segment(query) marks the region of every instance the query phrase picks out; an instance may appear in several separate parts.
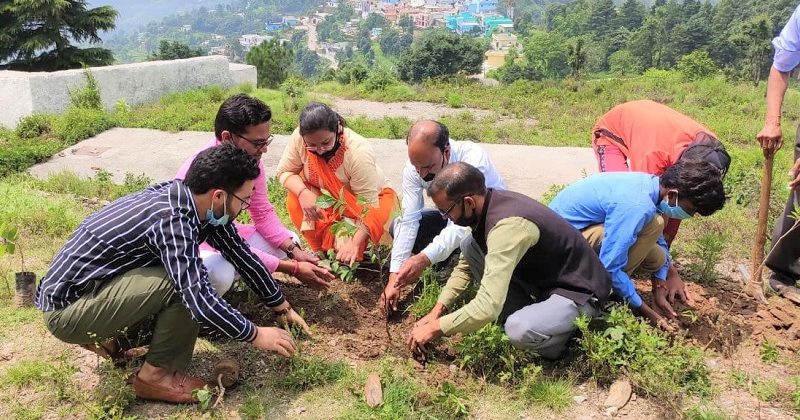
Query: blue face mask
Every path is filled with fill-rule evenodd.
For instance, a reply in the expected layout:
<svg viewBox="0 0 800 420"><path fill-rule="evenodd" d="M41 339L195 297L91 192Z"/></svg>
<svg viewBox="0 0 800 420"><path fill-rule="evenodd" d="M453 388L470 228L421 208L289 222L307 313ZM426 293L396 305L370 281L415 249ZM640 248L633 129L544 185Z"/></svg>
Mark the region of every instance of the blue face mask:
<svg viewBox="0 0 800 420"><path fill-rule="evenodd" d="M675 206L670 206L668 200L662 200L657 206L659 211L667 217L671 219L676 219L681 220L693 217L688 213L678 204L677 193L676 191Z"/></svg>
<svg viewBox="0 0 800 420"><path fill-rule="evenodd" d="M223 215L219 218L216 217L212 209L208 209L206 215L206 220L210 225L215 226L222 226L227 224L229 220L229 216L227 213L227 196L223 204Z"/></svg>

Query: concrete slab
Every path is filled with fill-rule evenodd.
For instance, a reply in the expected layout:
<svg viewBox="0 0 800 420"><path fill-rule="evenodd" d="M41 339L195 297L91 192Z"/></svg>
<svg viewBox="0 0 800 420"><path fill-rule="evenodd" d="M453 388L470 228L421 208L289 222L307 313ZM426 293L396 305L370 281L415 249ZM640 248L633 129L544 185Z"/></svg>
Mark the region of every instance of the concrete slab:
<svg viewBox="0 0 800 420"><path fill-rule="evenodd" d="M99 168L110 172L117 182L122 182L126 173L145 174L157 182L171 179L185 159L202 146L214 135L209 132L185 132L171 133L147 129L116 128L79 143L61 152L48 161L32 167L30 171L33 175L42 178L59 171L69 170L83 176L93 176ZM591 148L525 146L519 145L485 144L487 150L510 189L538 198L553 184L567 184L597 171L595 159ZM395 188L400 191L402 169L407 159L404 140L370 139L378 161ZM283 149L288 141L288 136L276 135L276 139L263 158L269 175L274 175L274 171Z"/></svg>

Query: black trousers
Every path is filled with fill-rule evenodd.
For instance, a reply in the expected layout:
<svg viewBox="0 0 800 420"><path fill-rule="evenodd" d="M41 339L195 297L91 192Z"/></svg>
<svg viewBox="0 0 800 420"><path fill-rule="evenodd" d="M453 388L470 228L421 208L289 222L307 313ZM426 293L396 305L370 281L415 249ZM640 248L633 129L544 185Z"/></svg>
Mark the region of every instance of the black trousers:
<svg viewBox="0 0 800 420"><path fill-rule="evenodd" d="M800 212L800 188L791 189L786 205L782 214L776 222L772 236L772 249L764 265L773 271L772 278L788 285L794 286L800 277L800 265L797 261L800 257L800 226L790 233L779 242L778 239L788 232L796 222L792 214L796 209ZM796 134L794 149L794 156L795 162L800 156L800 125Z"/></svg>

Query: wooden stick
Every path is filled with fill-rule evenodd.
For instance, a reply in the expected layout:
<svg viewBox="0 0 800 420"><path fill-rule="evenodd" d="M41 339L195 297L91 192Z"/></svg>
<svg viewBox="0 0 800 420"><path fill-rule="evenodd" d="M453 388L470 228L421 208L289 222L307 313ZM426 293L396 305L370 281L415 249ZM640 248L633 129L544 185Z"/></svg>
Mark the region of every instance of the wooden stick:
<svg viewBox="0 0 800 420"><path fill-rule="evenodd" d="M764 254L764 249L766 240L767 222L769 209L774 161L774 151L764 151L765 158L762 175L760 191L759 208L757 222L757 228L752 253L752 275L748 289L748 294L758 299L763 302L767 302L763 290L762 277Z"/></svg>

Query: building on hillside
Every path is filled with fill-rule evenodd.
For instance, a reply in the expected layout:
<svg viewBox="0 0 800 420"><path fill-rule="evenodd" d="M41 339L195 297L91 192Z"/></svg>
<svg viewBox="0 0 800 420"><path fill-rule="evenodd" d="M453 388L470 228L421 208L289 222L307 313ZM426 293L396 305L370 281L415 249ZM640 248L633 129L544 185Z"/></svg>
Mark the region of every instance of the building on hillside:
<svg viewBox="0 0 800 420"><path fill-rule="evenodd" d="M485 54L484 70L489 70L496 69L502 66L505 62L506 57L513 48L520 58L522 52L522 48L517 39L516 35L508 33L492 33L491 38L490 49Z"/></svg>
<svg viewBox="0 0 800 420"><path fill-rule="evenodd" d="M414 24L414 26L418 28L425 29L429 27L431 22L430 21L430 14L422 12L424 13L414 13L410 15Z"/></svg>
<svg viewBox="0 0 800 420"><path fill-rule="evenodd" d="M386 6L394 6L399 4L400 2L400 0L381 0L380 5L381 8L384 8Z"/></svg>
<svg viewBox="0 0 800 420"><path fill-rule="evenodd" d="M184 25L178 28L179 33L180 32L190 32L192 28L192 25L188 24Z"/></svg>
<svg viewBox="0 0 800 420"><path fill-rule="evenodd" d="M471 13L477 14L486 13L491 13L496 12L497 8L497 0L469 0L467 3L467 11Z"/></svg>
<svg viewBox="0 0 800 420"><path fill-rule="evenodd" d="M208 55L214 55L227 56L231 55L231 50L227 47L229 46L214 46L216 47L211 47L209 50Z"/></svg>
<svg viewBox="0 0 800 420"><path fill-rule="evenodd" d="M284 26L282 22L265 22L265 30L269 32L277 32L283 30Z"/></svg>
<svg viewBox="0 0 800 420"><path fill-rule="evenodd" d="M212 34L212 40L217 41L221 41L225 40L225 36L218 34Z"/></svg>
<svg viewBox="0 0 800 420"><path fill-rule="evenodd" d="M495 32L504 32L509 33L513 32L513 22L510 18L500 15L484 15L481 19L481 25L485 35L488 36Z"/></svg>
<svg viewBox="0 0 800 420"><path fill-rule="evenodd" d="M474 14L467 12L463 12L458 14L451 14L444 17L447 28L460 34L472 33L481 28L477 18Z"/></svg>
<svg viewBox="0 0 800 420"><path fill-rule="evenodd" d="M371 38L374 39L378 38L382 34L383 28L377 27L371 29L370 34Z"/></svg>
<svg viewBox="0 0 800 420"><path fill-rule="evenodd" d="M300 25L301 23L300 19L295 16L287 15L288 16L283 16L282 19L281 23L285 26L292 27Z"/></svg>
<svg viewBox="0 0 800 420"><path fill-rule="evenodd" d="M324 7L331 8L338 8L339 4L339 1L337 0L328 0L324 2Z"/></svg>
<svg viewBox="0 0 800 420"><path fill-rule="evenodd" d="M273 39L275 37L255 34L246 34L239 37L239 42L245 52L259 45L263 42Z"/></svg>

